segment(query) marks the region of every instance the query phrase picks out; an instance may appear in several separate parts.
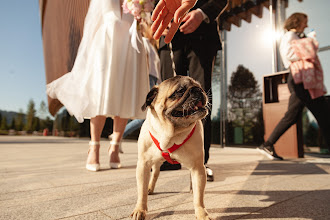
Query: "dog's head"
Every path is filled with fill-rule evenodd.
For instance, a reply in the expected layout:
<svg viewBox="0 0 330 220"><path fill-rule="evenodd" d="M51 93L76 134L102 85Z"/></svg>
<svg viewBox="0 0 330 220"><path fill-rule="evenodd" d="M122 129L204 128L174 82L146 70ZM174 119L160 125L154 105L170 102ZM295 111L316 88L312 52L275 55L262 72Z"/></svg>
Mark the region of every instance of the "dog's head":
<svg viewBox="0 0 330 220"><path fill-rule="evenodd" d="M141 110L144 110L149 106L154 113L156 113L158 117L169 121L176 127L185 127L198 120L204 118L208 114L208 110L206 106L208 102L207 96L205 92L202 88L199 83L190 77L184 76L176 76L164 81L160 85L153 87L146 97L146 101Z"/></svg>

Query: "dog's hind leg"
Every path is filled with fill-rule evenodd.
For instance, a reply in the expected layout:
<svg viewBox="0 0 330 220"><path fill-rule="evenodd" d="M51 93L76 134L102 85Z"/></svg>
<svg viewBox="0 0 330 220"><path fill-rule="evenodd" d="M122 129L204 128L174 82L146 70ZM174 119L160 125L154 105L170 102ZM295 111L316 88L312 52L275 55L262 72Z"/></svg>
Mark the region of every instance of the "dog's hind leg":
<svg viewBox="0 0 330 220"><path fill-rule="evenodd" d="M161 161L156 163L152 166L152 168L151 177L149 183L148 189L148 193L149 195L153 194L157 180L159 176L160 171L160 167L162 163Z"/></svg>

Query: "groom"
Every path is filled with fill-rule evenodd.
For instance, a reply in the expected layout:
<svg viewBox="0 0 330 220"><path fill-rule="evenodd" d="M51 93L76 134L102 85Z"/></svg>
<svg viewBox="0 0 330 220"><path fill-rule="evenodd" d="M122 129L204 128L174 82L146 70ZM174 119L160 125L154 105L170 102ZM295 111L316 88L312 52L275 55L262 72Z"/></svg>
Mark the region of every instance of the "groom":
<svg viewBox="0 0 330 220"><path fill-rule="evenodd" d="M175 70L177 75L187 75L193 78L199 82L210 98L212 96L211 85L211 79L213 68L215 58L218 50L221 50L221 43L218 30L218 25L216 19L227 4L227 0L198 0L196 4L188 13L182 21L183 22L174 36L172 40L172 48L174 55ZM161 63L161 68L162 80L165 80L173 76L172 61L170 55L169 45L165 44L164 39L164 35L160 39L159 52ZM209 157L209 152L211 141L211 111L204 122L204 144L205 158L204 163L207 164ZM213 173L211 169L207 167L207 181L213 181Z"/></svg>

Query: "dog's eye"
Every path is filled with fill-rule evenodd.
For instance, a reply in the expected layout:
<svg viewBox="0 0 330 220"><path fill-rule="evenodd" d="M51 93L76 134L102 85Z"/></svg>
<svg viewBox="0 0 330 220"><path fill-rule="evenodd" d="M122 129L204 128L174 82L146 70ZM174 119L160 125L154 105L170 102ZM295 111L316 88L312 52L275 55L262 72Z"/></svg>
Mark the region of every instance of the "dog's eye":
<svg viewBox="0 0 330 220"><path fill-rule="evenodd" d="M182 97L186 91L187 90L186 87L181 87L173 93L170 97L172 99L176 99Z"/></svg>

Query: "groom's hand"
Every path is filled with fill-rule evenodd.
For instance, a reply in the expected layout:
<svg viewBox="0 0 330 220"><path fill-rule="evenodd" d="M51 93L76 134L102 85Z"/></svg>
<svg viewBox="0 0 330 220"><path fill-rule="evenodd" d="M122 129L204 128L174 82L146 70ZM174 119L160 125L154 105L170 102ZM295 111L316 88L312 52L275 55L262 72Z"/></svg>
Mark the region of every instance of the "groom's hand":
<svg viewBox="0 0 330 220"><path fill-rule="evenodd" d="M182 22L186 22L180 27L180 31L184 33L185 34L189 34L195 31L200 25L203 21L203 16L201 12L197 10L194 10L190 12L183 18Z"/></svg>

